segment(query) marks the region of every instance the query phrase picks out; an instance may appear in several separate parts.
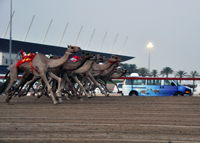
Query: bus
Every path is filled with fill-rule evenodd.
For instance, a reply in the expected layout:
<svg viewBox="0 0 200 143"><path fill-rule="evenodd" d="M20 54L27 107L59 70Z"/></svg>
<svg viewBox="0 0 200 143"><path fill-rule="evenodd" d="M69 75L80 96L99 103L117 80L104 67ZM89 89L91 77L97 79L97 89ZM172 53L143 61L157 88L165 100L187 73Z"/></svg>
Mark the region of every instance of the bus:
<svg viewBox="0 0 200 143"><path fill-rule="evenodd" d="M192 90L191 88L186 86L182 86L175 80L165 80L139 79L127 79L123 81L122 92L122 96L192 96L193 94Z"/></svg>

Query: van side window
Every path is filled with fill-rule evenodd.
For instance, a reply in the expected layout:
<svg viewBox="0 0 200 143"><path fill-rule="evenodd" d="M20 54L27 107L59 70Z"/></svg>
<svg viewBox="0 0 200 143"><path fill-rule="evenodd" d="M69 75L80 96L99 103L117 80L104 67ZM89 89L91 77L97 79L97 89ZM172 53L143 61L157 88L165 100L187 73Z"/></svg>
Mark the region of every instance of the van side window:
<svg viewBox="0 0 200 143"><path fill-rule="evenodd" d="M133 80L133 85L145 85L145 80Z"/></svg>
<svg viewBox="0 0 200 143"><path fill-rule="evenodd" d="M161 80L147 80L147 85L161 85Z"/></svg>
<svg viewBox="0 0 200 143"><path fill-rule="evenodd" d="M128 85L132 85L132 84L131 80L126 80L125 84Z"/></svg>
<svg viewBox="0 0 200 143"><path fill-rule="evenodd" d="M170 85L171 87L171 81L169 80L164 80L164 85Z"/></svg>

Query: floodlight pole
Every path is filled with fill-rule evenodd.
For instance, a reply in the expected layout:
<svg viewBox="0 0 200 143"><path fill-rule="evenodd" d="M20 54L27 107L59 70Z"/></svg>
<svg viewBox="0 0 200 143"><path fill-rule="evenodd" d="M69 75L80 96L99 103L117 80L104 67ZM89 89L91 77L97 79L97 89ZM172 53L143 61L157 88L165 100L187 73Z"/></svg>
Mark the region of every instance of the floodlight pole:
<svg viewBox="0 0 200 143"><path fill-rule="evenodd" d="M87 50L92 39L95 32L95 28L90 39L90 41L89 41L87 46L86 49Z"/></svg>
<svg viewBox="0 0 200 143"><path fill-rule="evenodd" d="M127 37L121 50L119 54L121 54L123 49L124 49L126 43L128 38L128 35Z"/></svg>
<svg viewBox="0 0 200 143"><path fill-rule="evenodd" d="M66 30L68 26L68 22L65 28L62 36L58 44L59 47L62 40Z"/></svg>
<svg viewBox="0 0 200 143"><path fill-rule="evenodd" d="M78 39L80 34L83 27L82 25L80 29L80 30L75 41L74 45L75 45Z"/></svg>
<svg viewBox="0 0 200 143"><path fill-rule="evenodd" d="M99 52L102 46L104 41L107 34L107 32L106 32L102 42L98 50L98 52Z"/></svg>
<svg viewBox="0 0 200 143"><path fill-rule="evenodd" d="M110 50L109 53L111 53L112 49L113 48L118 36L118 33L116 37Z"/></svg>
<svg viewBox="0 0 200 143"><path fill-rule="evenodd" d="M25 41L30 29L32 24L35 17L35 15L34 15L31 22L27 32L23 40L24 41Z"/></svg>
<svg viewBox="0 0 200 143"><path fill-rule="evenodd" d="M2 38L5 38L5 36L7 32L9 26L11 22L11 18L8 24L6 29ZM12 18L13 18L15 11L13 11Z"/></svg>
<svg viewBox="0 0 200 143"><path fill-rule="evenodd" d="M50 23L47 30L45 35L41 43L42 44L43 44L47 34L51 25L53 19L51 19Z"/></svg>
<svg viewBox="0 0 200 143"><path fill-rule="evenodd" d="M9 69L11 65L11 60L12 46L12 0L10 2L10 36L9 49Z"/></svg>

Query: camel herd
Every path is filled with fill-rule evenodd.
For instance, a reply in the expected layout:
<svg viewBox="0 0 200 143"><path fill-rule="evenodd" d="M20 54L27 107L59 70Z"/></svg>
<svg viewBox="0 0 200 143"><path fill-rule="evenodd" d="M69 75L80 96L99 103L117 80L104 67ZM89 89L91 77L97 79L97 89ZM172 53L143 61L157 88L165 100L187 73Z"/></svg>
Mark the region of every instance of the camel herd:
<svg viewBox="0 0 200 143"><path fill-rule="evenodd" d="M10 101L13 96L23 96L27 94L30 89L36 81L40 81L37 85L34 90L34 94L41 93L41 94L37 96L38 98L44 95L51 98L54 104L62 103L62 94L66 95L66 98L69 99L69 97L74 96L82 100L83 95L89 98L96 95L94 91L97 86L100 90L103 95L109 96L109 91L106 85L108 80L116 84L111 80L114 78L118 78L127 73L128 71L124 69L120 70L117 67L121 65L122 59L112 54L109 59L98 54L96 55L92 53L83 52L80 58L76 63L69 59L72 55L81 50L81 48L77 46L72 46L70 45L63 56L54 55L50 58L41 53L37 53L31 62L26 62L22 63L19 67L16 66L17 62L13 63L10 67L9 71L6 75L7 80L1 88L0 93L5 89L6 98L6 102L10 105ZM10 88L16 83L18 75L23 72L22 78L11 92ZM101 89L100 85L103 87Z"/></svg>

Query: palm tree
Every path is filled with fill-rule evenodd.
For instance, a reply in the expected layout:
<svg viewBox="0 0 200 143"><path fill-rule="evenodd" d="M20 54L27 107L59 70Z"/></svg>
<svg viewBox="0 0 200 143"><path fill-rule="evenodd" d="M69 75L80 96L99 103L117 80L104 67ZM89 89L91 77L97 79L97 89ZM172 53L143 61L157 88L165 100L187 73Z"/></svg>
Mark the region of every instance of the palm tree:
<svg viewBox="0 0 200 143"><path fill-rule="evenodd" d="M138 74L143 77L147 76L148 72L148 69L144 67L138 69Z"/></svg>
<svg viewBox="0 0 200 143"><path fill-rule="evenodd" d="M194 77L199 76L199 73L195 70L196 71L191 71L190 74L192 77L192 78L196 78ZM193 80L193 87L195 84L195 80ZM194 91L194 86L193 89Z"/></svg>
<svg viewBox="0 0 200 143"><path fill-rule="evenodd" d="M137 67L135 64L130 64L128 69L130 73L134 73L138 72Z"/></svg>
<svg viewBox="0 0 200 143"><path fill-rule="evenodd" d="M153 74L153 77L157 77L158 75L158 71L154 69L153 69L151 73L152 76Z"/></svg>
<svg viewBox="0 0 200 143"><path fill-rule="evenodd" d="M180 70L176 72L175 75L175 76L179 76L181 78L187 74L187 72ZM180 83L181 85L181 81L180 79Z"/></svg>
<svg viewBox="0 0 200 143"><path fill-rule="evenodd" d="M125 63L120 67L124 67L123 68L128 70L129 66L130 65Z"/></svg>
<svg viewBox="0 0 200 143"><path fill-rule="evenodd" d="M168 79L168 75L173 73L173 72L172 68L168 67L166 67L162 69L160 73L160 74L164 76L165 74Z"/></svg>

